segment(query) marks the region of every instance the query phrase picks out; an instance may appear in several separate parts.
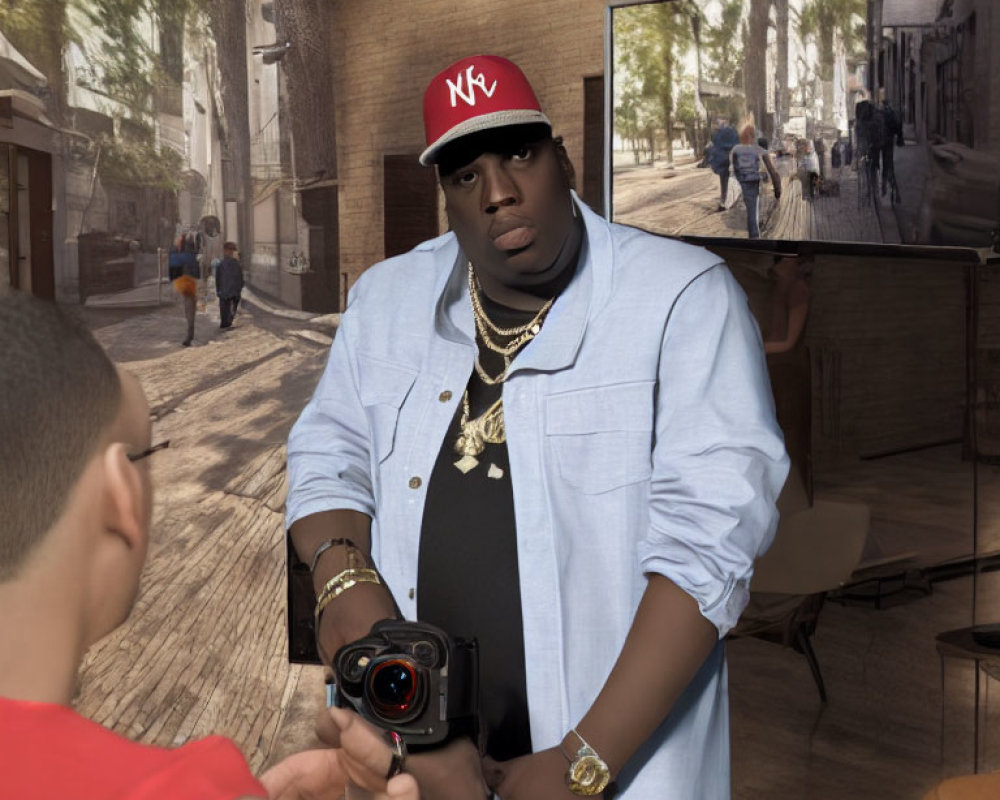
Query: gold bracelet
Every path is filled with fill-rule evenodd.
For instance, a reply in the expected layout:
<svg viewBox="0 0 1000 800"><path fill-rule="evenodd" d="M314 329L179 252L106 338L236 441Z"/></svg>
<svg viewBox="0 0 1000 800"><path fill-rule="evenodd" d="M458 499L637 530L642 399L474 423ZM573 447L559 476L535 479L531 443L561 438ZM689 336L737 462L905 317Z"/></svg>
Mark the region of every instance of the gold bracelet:
<svg viewBox="0 0 1000 800"><path fill-rule="evenodd" d="M314 615L317 631L320 615L329 603L351 588L360 583L382 584L380 578L376 570L368 569L348 568L339 573L328 581L322 589L316 604Z"/></svg>
<svg viewBox="0 0 1000 800"><path fill-rule="evenodd" d="M349 538L336 538L329 539L320 544L314 553L310 565L310 573L315 573L319 560L327 551L336 546L340 545L344 546L348 553L347 563L347 567L367 566L367 562L360 550Z"/></svg>

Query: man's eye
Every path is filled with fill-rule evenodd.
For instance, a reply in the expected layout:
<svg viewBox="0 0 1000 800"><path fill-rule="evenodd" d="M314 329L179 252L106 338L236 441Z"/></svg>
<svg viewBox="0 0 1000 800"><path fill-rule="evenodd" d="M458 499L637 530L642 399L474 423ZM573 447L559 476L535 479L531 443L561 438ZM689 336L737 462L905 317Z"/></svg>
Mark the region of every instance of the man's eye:
<svg viewBox="0 0 1000 800"><path fill-rule="evenodd" d="M516 161L522 161L527 160L532 156L533 151L530 145L524 145L516 151L512 153L512 159Z"/></svg>
<svg viewBox="0 0 1000 800"><path fill-rule="evenodd" d="M476 178L476 173L472 171L461 171L455 174L455 182L460 185L465 186L469 186L473 184Z"/></svg>

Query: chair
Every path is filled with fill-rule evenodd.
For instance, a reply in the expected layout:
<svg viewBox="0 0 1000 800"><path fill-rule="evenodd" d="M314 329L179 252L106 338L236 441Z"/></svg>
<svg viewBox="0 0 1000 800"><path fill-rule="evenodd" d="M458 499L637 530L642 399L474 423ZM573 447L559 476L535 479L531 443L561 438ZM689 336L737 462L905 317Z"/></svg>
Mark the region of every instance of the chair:
<svg viewBox="0 0 1000 800"><path fill-rule="evenodd" d="M801 482L793 470L779 500L779 507L784 509L772 546L757 560L750 586L750 601L731 637L750 636L788 646L806 657L823 703L827 701L825 686L811 641L827 593L844 585L860 561L870 522L870 510L866 504L838 502L818 499L810 506L805 499Z"/></svg>

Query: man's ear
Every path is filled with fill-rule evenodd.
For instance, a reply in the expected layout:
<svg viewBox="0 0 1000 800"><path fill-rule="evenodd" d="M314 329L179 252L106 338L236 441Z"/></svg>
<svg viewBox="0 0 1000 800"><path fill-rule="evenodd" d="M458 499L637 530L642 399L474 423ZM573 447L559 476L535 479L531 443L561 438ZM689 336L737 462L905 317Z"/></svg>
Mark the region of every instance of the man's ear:
<svg viewBox="0 0 1000 800"><path fill-rule="evenodd" d="M104 528L121 536L130 548L140 548L144 546L147 534L147 488L139 469L128 458L127 450L122 443L112 443L104 452L103 458L104 476Z"/></svg>
<svg viewBox="0 0 1000 800"><path fill-rule="evenodd" d="M553 138L553 143L558 161L563 172L569 188L576 190L576 178L575 169L565 147L562 135Z"/></svg>

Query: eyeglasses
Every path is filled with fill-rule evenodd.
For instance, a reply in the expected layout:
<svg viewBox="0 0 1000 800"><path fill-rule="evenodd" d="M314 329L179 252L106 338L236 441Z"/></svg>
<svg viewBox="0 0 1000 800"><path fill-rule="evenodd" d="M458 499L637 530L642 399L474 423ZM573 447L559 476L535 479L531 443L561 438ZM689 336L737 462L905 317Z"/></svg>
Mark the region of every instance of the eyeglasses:
<svg viewBox="0 0 1000 800"><path fill-rule="evenodd" d="M128 454L127 457L132 463L147 457L155 452L168 448L170 444L170 440L165 440L152 446L137 454Z"/></svg>

